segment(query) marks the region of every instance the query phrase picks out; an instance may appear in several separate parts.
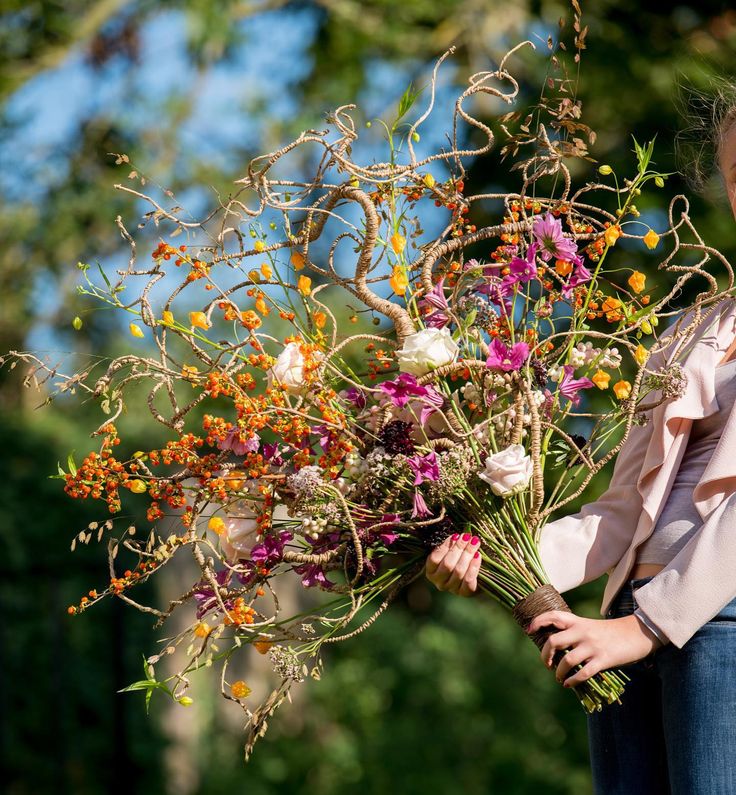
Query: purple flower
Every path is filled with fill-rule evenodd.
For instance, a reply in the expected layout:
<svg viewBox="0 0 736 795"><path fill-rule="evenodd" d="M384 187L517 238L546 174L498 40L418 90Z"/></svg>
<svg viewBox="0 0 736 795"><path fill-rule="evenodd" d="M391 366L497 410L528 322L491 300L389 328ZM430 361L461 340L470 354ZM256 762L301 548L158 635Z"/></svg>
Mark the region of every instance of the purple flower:
<svg viewBox="0 0 736 795"><path fill-rule="evenodd" d="M399 537L399 533L389 529L379 531L379 536L386 546L390 545ZM380 528L386 526L390 527L398 523L399 519L398 514L384 514L381 521L378 526Z"/></svg>
<svg viewBox="0 0 736 795"><path fill-rule="evenodd" d="M406 460L415 475L414 485L418 485L425 481L437 481L439 478L439 463L435 452L433 451L423 456L416 455Z"/></svg>
<svg viewBox="0 0 736 795"><path fill-rule="evenodd" d="M344 391L345 398L353 403L360 410L364 409L367 403L365 393L360 389L356 387L350 387Z"/></svg>
<svg viewBox="0 0 736 795"><path fill-rule="evenodd" d="M559 392L573 403L573 405L577 405L580 401L579 390L593 387L594 383L589 378L585 377L578 379L571 378L575 368L571 364L563 366L564 374L559 384Z"/></svg>
<svg viewBox="0 0 736 795"><path fill-rule="evenodd" d="M411 516L413 518L423 518L432 515L423 497L418 489L415 488L413 504L413 510Z"/></svg>
<svg viewBox="0 0 736 795"><path fill-rule="evenodd" d="M302 585L307 588L319 585L330 590L335 584L328 580L322 566L318 564L304 564L292 568L295 572L302 575Z"/></svg>
<svg viewBox="0 0 736 795"><path fill-rule="evenodd" d="M240 456L258 451L260 444L258 436L254 434L243 442L240 429L236 426L229 430L224 440L217 441L217 446L222 450L230 450L236 455Z"/></svg>
<svg viewBox="0 0 736 795"><path fill-rule="evenodd" d="M581 262L575 268L568 282L563 286L561 291L564 298L568 299L571 297L573 288L581 284L588 282L592 277L591 273L588 270Z"/></svg>
<svg viewBox="0 0 736 795"><path fill-rule="evenodd" d="M444 402L443 396L435 387L420 385L417 381L416 377L408 373L402 373L393 381L387 381L380 384L378 388L388 395L392 403L399 408L406 406L412 398L419 398L423 404L420 416L420 421L423 425L431 414L440 409Z"/></svg>
<svg viewBox="0 0 736 795"><path fill-rule="evenodd" d="M538 217L533 221L532 233L541 248L540 256L546 262L553 258L564 260L577 264L582 264L582 260L577 253L577 247L574 241L563 234L561 221L548 212L544 217Z"/></svg>
<svg viewBox="0 0 736 795"><path fill-rule="evenodd" d="M217 605L215 593L209 582L203 580L192 592L197 606L196 612L196 616L199 620L210 610ZM214 578L219 586L226 585L229 579L230 572L227 568L215 573Z"/></svg>
<svg viewBox="0 0 736 795"><path fill-rule="evenodd" d="M270 462L273 466L280 466L284 463L284 459L280 455L278 443L264 443L263 448L263 456L265 460Z"/></svg>
<svg viewBox="0 0 736 795"><path fill-rule="evenodd" d="M498 277L489 273L489 268L486 268L484 274L487 281L476 288L476 293L488 295L490 301L500 307L503 307L506 315L510 314L512 308L513 290L513 282Z"/></svg>
<svg viewBox="0 0 736 795"><path fill-rule="evenodd" d="M450 322L449 305L444 293L444 277L432 288L434 289L420 299L419 304L420 308L432 307L436 310L425 317L424 321L427 326L435 328L442 328Z"/></svg>
<svg viewBox="0 0 736 795"><path fill-rule="evenodd" d="M511 347L507 347L500 339L494 338L490 346L490 353L486 361L486 366L492 369L505 372L518 371L529 356L529 346L523 342L515 343Z"/></svg>
<svg viewBox="0 0 736 795"><path fill-rule="evenodd" d="M539 243L535 242L528 247L525 259L514 257L509 264L510 274L504 279L509 279L513 283L517 282L522 283L526 283L537 277L536 254L539 248Z"/></svg>
<svg viewBox="0 0 736 795"><path fill-rule="evenodd" d="M257 563L266 564L271 566L281 561L285 544L294 537L287 531L281 531L276 535L267 535L263 540L252 547L250 554L252 560Z"/></svg>
<svg viewBox="0 0 736 795"><path fill-rule="evenodd" d="M322 424L312 427L311 432L319 435L319 444L325 452L328 451L332 438L328 426L325 424Z"/></svg>

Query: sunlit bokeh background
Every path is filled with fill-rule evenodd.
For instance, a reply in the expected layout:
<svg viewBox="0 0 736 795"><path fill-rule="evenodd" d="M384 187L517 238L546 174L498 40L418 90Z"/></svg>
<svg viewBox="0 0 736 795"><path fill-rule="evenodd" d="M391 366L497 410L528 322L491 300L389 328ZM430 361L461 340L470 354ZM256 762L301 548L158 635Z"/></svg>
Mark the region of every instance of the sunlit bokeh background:
<svg viewBox="0 0 736 795"><path fill-rule="evenodd" d="M329 651L324 679L302 685L276 715L247 768L242 761L242 716L204 676L194 685L189 709L154 697L147 717L141 694L116 692L142 675L142 657L159 649L150 618L110 599L80 617L67 616L66 607L106 580L105 551L93 543L70 552L70 541L100 510L65 497L59 481L48 478L73 450L82 455L92 448L87 434L103 419L98 403L61 397L42 407L51 385L23 389L23 368L0 370L0 764L3 792L13 795L165 795L394 793L417 795L462 791L472 795L582 795L590 791L584 715L574 696L558 687L539 661L537 651L505 614L486 601L458 599L418 581L368 633ZM359 121L390 116L408 83L425 86L436 58L453 44L457 51L440 73L437 120L423 129L422 147L442 145L453 99L473 72L492 68L507 49L527 37L538 46L517 60L523 103L537 101L549 67L546 39L558 35L558 18L572 19L565 3L480 0L262 0L87 0L4 2L0 21L0 351L34 349L64 364L119 352L126 319L100 309L78 293L78 261L113 269L129 255L114 221L119 215L132 230L149 206L112 186L133 183L114 156L123 152L152 185L166 186L194 218L230 191L252 157L281 146L304 129L323 127L326 112L355 101ZM689 165L675 159L674 134L684 125L675 106L676 86L685 79L706 88L714 75L730 75L736 61L736 13L725 3L673 3L654 13L633 0L600 1L582 9L589 30L577 86L586 120L599 134L592 156L626 174L633 168L630 134L642 141L657 135L655 159L660 170L674 172ZM728 255L735 253L733 222L715 176L692 201L692 214L707 240ZM468 166L472 192L517 187L516 177L490 156ZM641 197L642 220L662 228L666 198L684 187L676 174L661 196ZM598 581L567 595L574 610L596 617L603 584ZM379 124L361 133L365 157L385 158ZM130 445L151 432L144 413L124 418ZM150 223L135 236L142 253L154 249L160 232ZM147 598L154 601L178 590L175 570L166 582L148 588ZM244 673L256 683L267 673L256 666ZM85 321L78 332L71 325L77 314Z"/></svg>

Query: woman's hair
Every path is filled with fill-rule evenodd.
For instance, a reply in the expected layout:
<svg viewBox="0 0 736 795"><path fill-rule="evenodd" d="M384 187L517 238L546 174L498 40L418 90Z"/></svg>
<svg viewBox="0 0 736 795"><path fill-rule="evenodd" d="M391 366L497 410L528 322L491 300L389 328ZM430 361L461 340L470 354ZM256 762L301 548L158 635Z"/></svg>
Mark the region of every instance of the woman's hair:
<svg viewBox="0 0 736 795"><path fill-rule="evenodd" d="M714 175L719 172L719 155L726 135L736 123L736 78L719 77L709 78L707 88L702 88L685 79L679 80L676 104L685 123L675 136L676 155L679 169L694 190L701 192Z"/></svg>

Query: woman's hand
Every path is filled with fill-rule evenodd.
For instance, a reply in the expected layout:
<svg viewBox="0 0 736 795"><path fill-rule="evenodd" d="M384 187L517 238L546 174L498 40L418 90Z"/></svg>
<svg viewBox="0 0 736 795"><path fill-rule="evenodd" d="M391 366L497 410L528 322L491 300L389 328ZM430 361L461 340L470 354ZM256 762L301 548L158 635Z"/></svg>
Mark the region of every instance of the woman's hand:
<svg viewBox="0 0 736 795"><path fill-rule="evenodd" d="M473 596L477 591L477 577L481 562L481 558L479 550L480 540L477 536L473 536L469 533L465 533L461 537L458 533L448 537L439 545L433 549L426 561L425 572L428 579L440 590L448 591L466 597Z"/></svg>
<svg viewBox="0 0 736 795"><path fill-rule="evenodd" d="M663 644L634 614L614 619L589 619L564 611L548 611L535 617L527 629L528 634L552 625L560 630L549 637L541 651L541 659L548 668L552 668L554 655L558 651L568 650L557 666L556 677L566 687L576 686L602 670L640 660ZM583 667L571 676L567 676L571 669L582 663Z"/></svg>

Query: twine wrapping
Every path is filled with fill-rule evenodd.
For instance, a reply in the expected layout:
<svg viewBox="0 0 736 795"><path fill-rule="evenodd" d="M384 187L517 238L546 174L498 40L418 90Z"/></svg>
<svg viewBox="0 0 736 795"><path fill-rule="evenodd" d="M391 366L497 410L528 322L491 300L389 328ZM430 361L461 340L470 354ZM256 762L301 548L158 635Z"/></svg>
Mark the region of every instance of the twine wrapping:
<svg viewBox="0 0 736 795"><path fill-rule="evenodd" d="M539 587L533 592L516 603L512 610L512 614L517 623L526 631L534 618L542 613L553 610L572 612L570 608L557 590L551 584L546 584ZM541 651L549 636L558 630L555 628L543 628L528 635ZM563 656L565 652L557 651L552 664L556 665Z"/></svg>

